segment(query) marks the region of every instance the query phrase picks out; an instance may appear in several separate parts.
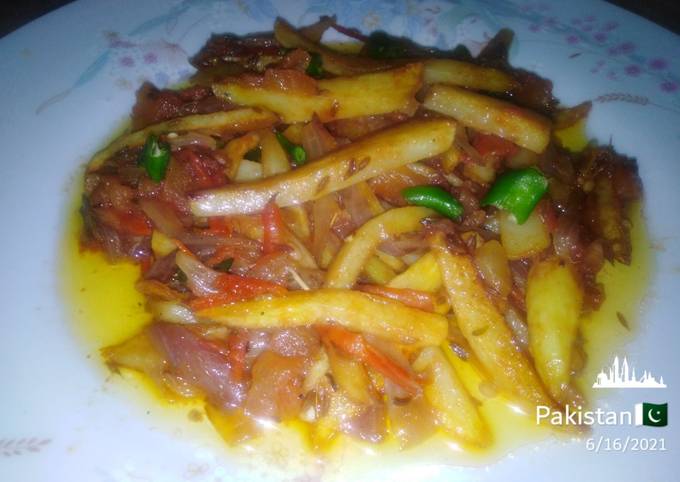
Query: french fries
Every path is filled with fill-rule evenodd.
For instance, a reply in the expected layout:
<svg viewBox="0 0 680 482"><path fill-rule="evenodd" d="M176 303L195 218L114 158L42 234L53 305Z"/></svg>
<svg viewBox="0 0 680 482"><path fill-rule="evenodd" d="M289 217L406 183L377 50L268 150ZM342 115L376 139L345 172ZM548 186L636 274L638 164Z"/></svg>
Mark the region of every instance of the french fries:
<svg viewBox="0 0 680 482"><path fill-rule="evenodd" d="M596 180L594 192L595 194L595 210L597 218L598 230L602 237L606 242L606 249L610 250L612 256L615 260L626 264L630 264L631 256L630 234L625 227L623 213L619 202L615 192L612 179L603 175L599 175Z"/></svg>
<svg viewBox="0 0 680 482"><path fill-rule="evenodd" d="M442 281L441 276L435 255L431 252L427 252L422 256L406 270L395 277L387 283L387 286L392 288L411 289L419 290L429 292L437 292L442 286Z"/></svg>
<svg viewBox="0 0 680 482"><path fill-rule="evenodd" d="M223 132L240 133L271 126L279 121L278 117L270 111L247 107L227 111L223 111L207 114L196 114L169 120L148 126L132 133L123 135L115 140L105 148L94 155L89 164L89 170L98 168L108 158L125 147L136 147L144 144L148 136L152 134L201 130L213 130Z"/></svg>
<svg viewBox="0 0 680 482"><path fill-rule="evenodd" d="M372 334L391 341L416 347L438 345L445 339L448 327L446 318L440 315L408 307L398 302L350 290L334 289L322 289L313 291L293 291L281 296L246 301L224 306L209 308L198 312L197 316L203 320L217 322L233 327L254 329L283 328L298 326L307 326L319 323L334 322L350 330Z"/></svg>
<svg viewBox="0 0 680 482"><path fill-rule="evenodd" d="M501 242L507 255L508 259L513 260L528 257L539 253L549 246L551 242L551 236L538 211L534 210L526 221L521 225L516 222L510 213L503 211L499 212L500 220L500 232Z"/></svg>
<svg viewBox="0 0 680 482"><path fill-rule="evenodd" d="M481 417L473 400L458 377L454 369L438 347L425 347L413 364L414 370L425 373L429 381L425 386L424 393L426 398L435 410L435 415L439 423L446 432L465 443L480 447L486 446L490 443L491 435L487 426Z"/></svg>
<svg viewBox="0 0 680 482"><path fill-rule="evenodd" d="M351 288L355 283L365 264L372 256L379 243L393 236L408 232L414 231L420 228L422 219L435 214L432 210L426 208L414 206L392 209L368 221L356 231L351 240L345 242L328 269L325 286L331 288Z"/></svg>
<svg viewBox="0 0 680 482"><path fill-rule="evenodd" d="M263 177L267 177L286 172L290 170L290 164L285 152L273 133L268 130L260 134L261 158L262 171Z"/></svg>
<svg viewBox="0 0 680 482"><path fill-rule="evenodd" d="M554 403L546 393L539 378L529 360L514 344L511 333L502 316L490 300L478 276L476 269L468 256L452 254L447 248L441 236L433 236L432 241L433 248L441 273L459 328L469 343L472 350L485 369L493 378L499 387L531 404L554 407Z"/></svg>
<svg viewBox="0 0 680 482"><path fill-rule="evenodd" d="M396 272L376 255L373 255L367 259L364 266L364 270L366 275L372 283L379 284L386 284L396 276Z"/></svg>
<svg viewBox="0 0 680 482"><path fill-rule="evenodd" d="M261 137L255 132L251 131L244 135L236 138L229 141L223 149L221 149L221 154L227 159L228 163L225 169L225 173L230 180L238 180L240 173L242 180L250 176L250 172L254 168L246 166L243 172L239 172L242 161L246 161L244 157L248 151L258 146ZM261 166L255 169L259 170L261 178Z"/></svg>
<svg viewBox="0 0 680 482"><path fill-rule="evenodd" d="M375 60L370 58L344 54L333 50L317 43L311 40L295 29L287 22L281 18L277 18L274 27L274 34L278 42L286 48L301 48L310 52L317 53L321 55L324 70L336 75L351 75L387 69L396 63L392 61Z"/></svg>
<svg viewBox="0 0 680 482"><path fill-rule="evenodd" d="M385 71L317 81L318 93L313 95L247 85L240 82L227 80L213 85L213 90L216 96L224 97L235 104L265 108L277 113L285 123L305 122L311 120L315 113L322 122L355 117L400 112L413 113L418 105L414 96L421 86L423 65L415 63Z"/></svg>
<svg viewBox="0 0 680 482"><path fill-rule="evenodd" d="M555 256L534 264L528 276L526 292L527 320L529 332L529 346L538 372L552 397L565 404L565 388L569 385L571 374L571 365L573 346L576 338L583 301L583 292L571 267Z"/></svg>
<svg viewBox="0 0 680 482"><path fill-rule="evenodd" d="M483 132L493 134L511 141L520 146L537 153L543 152L549 143L551 134L551 124L549 120L532 111L518 107L513 104L470 91L462 88L449 85L435 84L429 88L425 95L423 106L434 111L454 118L462 124Z"/></svg>
<svg viewBox="0 0 680 482"><path fill-rule="evenodd" d="M494 68L485 67L466 62L448 59L432 59L424 62L425 67L424 72L424 82L427 84L436 84L438 83L454 85L470 89L497 93L510 92L518 86L517 82L510 74Z"/></svg>
<svg viewBox="0 0 680 482"><path fill-rule="evenodd" d="M434 254L431 251L426 253L404 271L390 280L386 285L391 288L417 290L432 293L439 294L442 287L442 281L439 268ZM434 311L441 314L447 314L450 310L450 306L446 298L437 296Z"/></svg>
<svg viewBox="0 0 680 482"><path fill-rule="evenodd" d="M361 362L341 356L332 345L325 347L327 353L331 372L336 383L354 403L366 405L371 403L372 399L370 387L370 381L364 367Z"/></svg>
<svg viewBox="0 0 680 482"><path fill-rule="evenodd" d="M320 159L297 169L266 178L256 182L242 183L200 193L191 200L190 207L195 216L217 216L258 212L273 198L279 206L284 207L319 198L375 176L385 171L425 158L437 155L451 146L455 133L455 122L439 119L422 119L409 121L379 132L332 152Z"/></svg>

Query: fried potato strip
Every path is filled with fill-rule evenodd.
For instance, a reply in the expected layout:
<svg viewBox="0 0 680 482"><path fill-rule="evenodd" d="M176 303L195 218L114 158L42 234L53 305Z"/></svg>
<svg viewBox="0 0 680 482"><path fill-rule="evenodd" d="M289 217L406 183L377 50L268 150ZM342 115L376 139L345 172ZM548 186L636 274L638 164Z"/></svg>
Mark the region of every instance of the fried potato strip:
<svg viewBox="0 0 680 482"><path fill-rule="evenodd" d="M470 89L498 93L508 92L519 86L517 82L510 74L494 68L485 67L466 62L448 59L433 59L425 61L424 80L425 84L451 84Z"/></svg>
<svg viewBox="0 0 680 482"><path fill-rule="evenodd" d="M559 401L564 401L565 389L569 384L571 376L571 363L574 344L576 339L583 301L583 293L572 267L554 257L535 263L528 276L526 293L527 319L529 334L529 346L539 374L552 396Z"/></svg>
<svg viewBox="0 0 680 482"><path fill-rule="evenodd" d="M213 90L216 96L223 97L235 104L260 107L276 112L285 123L307 122L316 114L322 123L334 120L398 112L412 113L418 106L414 96L422 84L422 64L414 63L386 71L364 74L351 77L340 77L317 81L318 92L311 95L297 92L244 84L236 80L227 80L213 85Z"/></svg>
<svg viewBox="0 0 680 482"><path fill-rule="evenodd" d="M331 288L351 288L356 282L366 262L370 259L379 243L397 235L421 229L421 221L426 217L435 215L434 211L427 208L413 206L408 207L392 209L368 221L355 232L351 240L346 241L328 268L325 286Z"/></svg>
<svg viewBox="0 0 680 482"><path fill-rule="evenodd" d="M89 164L89 169L96 169L108 158L125 147L134 147L143 145L149 135L198 130L207 130L228 131L232 133L240 133L271 126L278 122L278 117L270 111L254 108L240 108L228 111L223 111L207 114L198 114L177 118L151 125L135 132L123 135L115 140L105 148L94 155Z"/></svg>
<svg viewBox="0 0 680 482"><path fill-rule="evenodd" d="M513 341L512 335L501 314L491 302L479 278L474 264L468 256L450 253L441 236L433 236L432 241L433 249L460 329L484 368L501 388L534 405L554 407L554 403L546 393L537 374L528 358L520 351Z"/></svg>
<svg viewBox="0 0 680 482"><path fill-rule="evenodd" d="M364 138L330 153L318 160L307 164L300 168L266 178L256 182L241 183L199 193L190 202L191 212L197 216L217 216L258 212L274 197L278 206L285 207L320 198L328 194L345 188L405 164L436 155L447 150L452 144L455 134L455 122L439 119L420 119L406 122Z"/></svg>
<svg viewBox="0 0 680 482"><path fill-rule="evenodd" d="M483 132L493 134L513 142L518 145L537 153L543 152L549 143L551 134L551 124L548 119L532 111L518 107L511 103L496 99L461 88L450 85L435 84L426 93L423 103L424 107L439 113L453 117L462 124Z"/></svg>
<svg viewBox="0 0 680 482"><path fill-rule="evenodd" d="M322 289L311 291L293 291L281 296L258 299L198 311L197 316L202 319L221 323L233 327L253 329L282 328L313 325L319 323L334 322L351 330L375 335L391 341L417 347L438 345L444 341L448 328L447 319L441 315L408 307L398 302L356 291L339 289Z"/></svg>

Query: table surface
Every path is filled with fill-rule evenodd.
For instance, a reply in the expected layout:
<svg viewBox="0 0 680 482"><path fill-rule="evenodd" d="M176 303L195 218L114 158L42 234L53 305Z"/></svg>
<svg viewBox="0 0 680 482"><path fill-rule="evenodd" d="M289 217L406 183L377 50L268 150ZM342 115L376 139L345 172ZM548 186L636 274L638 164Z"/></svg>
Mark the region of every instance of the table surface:
<svg viewBox="0 0 680 482"><path fill-rule="evenodd" d="M0 38L17 29L28 22L72 1L73 0L24 0L19 2L15 1L8 1L0 2ZM612 3L648 19L680 35L680 0L606 0Z"/></svg>

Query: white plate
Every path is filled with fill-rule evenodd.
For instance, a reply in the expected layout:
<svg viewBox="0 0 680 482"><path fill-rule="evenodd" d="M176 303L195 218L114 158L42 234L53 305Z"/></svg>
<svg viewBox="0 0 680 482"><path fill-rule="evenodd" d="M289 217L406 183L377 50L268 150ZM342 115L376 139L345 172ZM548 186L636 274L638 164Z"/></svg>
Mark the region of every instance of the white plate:
<svg viewBox="0 0 680 482"><path fill-rule="evenodd" d="M591 98L595 104L589 123L590 133L605 143L610 139L618 151L637 157L646 191L646 212L655 248L656 270L641 322L641 333L626 352L634 363L664 377L668 389L613 391L601 402L614 409L624 409L639 401L668 402L671 414L668 428L597 427L594 436L666 438L666 452L592 453L582 440L567 444L550 441L521 448L485 468L460 468L416 462L406 456L400 466L369 457L369 467L352 475L355 480L395 480L450 479L454 474L462 480L671 480L677 477L679 433L673 413L679 402L680 370L676 364L680 330L676 317L680 269L680 197L678 193L680 176L680 40L677 36L614 7L585 0L501 2L464 0L450 2L311 0L304 2L257 0L226 2L204 1L78 1L32 23L0 41L0 199L4 218L0 254L3 334L0 338L0 481L254 480L264 478L276 464L271 460L233 460L209 429L199 429L184 420L161 421L133 400L130 393L106 383L100 366L75 338L57 288L63 282L58 269L59 246L72 183L78 169L130 111L136 89L145 78L162 86L183 79L192 71L185 58L199 49L211 32L270 30L275 15L282 15L297 23L311 22L321 14L337 13L340 23L365 30L382 29L442 47L464 42L474 49L501 26L515 30L517 39L511 53L511 62L554 79L556 96L570 106ZM305 469L309 481L323 472L315 465Z"/></svg>

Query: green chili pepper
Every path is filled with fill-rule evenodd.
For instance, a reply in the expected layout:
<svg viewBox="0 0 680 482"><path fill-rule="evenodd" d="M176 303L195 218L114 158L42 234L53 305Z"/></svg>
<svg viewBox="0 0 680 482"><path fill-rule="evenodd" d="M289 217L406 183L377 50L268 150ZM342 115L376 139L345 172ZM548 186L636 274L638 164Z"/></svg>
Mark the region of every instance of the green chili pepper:
<svg viewBox="0 0 680 482"><path fill-rule="evenodd" d="M165 174L170 160L170 149L167 144L159 142L158 138L155 134L151 134L147 139L139 157L138 164L144 167L150 178L156 182L160 182L165 178Z"/></svg>
<svg viewBox="0 0 680 482"><path fill-rule="evenodd" d="M306 163L307 157L306 152L303 147L293 143L288 139L281 133L276 133L276 137L283 148L287 151L290 156L294 165L299 165Z"/></svg>
<svg viewBox="0 0 680 482"><path fill-rule="evenodd" d="M223 272L228 272L230 269L233 263L234 259L232 258L228 258L223 261L219 263L212 267L216 270Z"/></svg>
<svg viewBox="0 0 680 482"><path fill-rule="evenodd" d="M463 207L448 191L436 186L415 186L402 190L402 196L411 204L427 207L432 209L447 217L454 219L459 219L463 213Z"/></svg>
<svg viewBox="0 0 680 482"><path fill-rule="evenodd" d="M538 169L531 167L523 169L507 171L498 178L481 202L482 206L492 205L511 213L518 224L523 224L528 218L539 201L548 189L548 180Z"/></svg>
<svg viewBox="0 0 680 482"><path fill-rule="evenodd" d="M310 61L306 69L306 73L310 76L314 78L320 78L323 74L322 62L322 58L320 54L316 53L311 53Z"/></svg>

